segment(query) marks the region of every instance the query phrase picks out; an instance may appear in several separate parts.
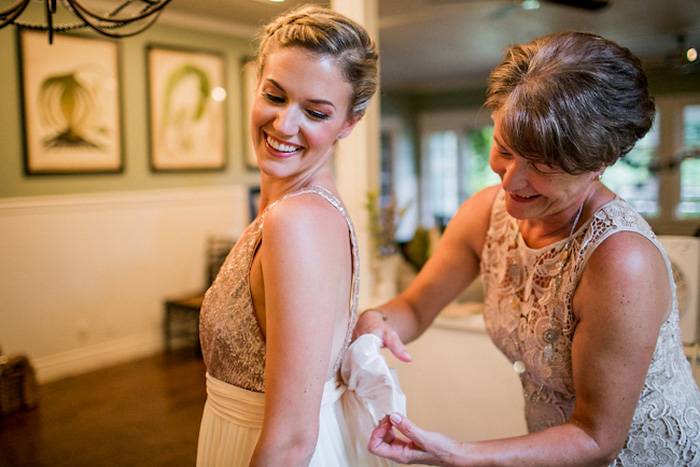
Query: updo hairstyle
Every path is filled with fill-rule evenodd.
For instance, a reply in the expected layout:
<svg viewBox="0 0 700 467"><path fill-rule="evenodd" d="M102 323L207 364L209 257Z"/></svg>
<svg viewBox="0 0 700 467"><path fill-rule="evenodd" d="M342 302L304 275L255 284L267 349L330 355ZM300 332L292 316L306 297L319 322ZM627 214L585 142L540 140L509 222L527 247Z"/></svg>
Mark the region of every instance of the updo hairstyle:
<svg viewBox="0 0 700 467"><path fill-rule="evenodd" d="M302 6L278 17L264 27L260 41L257 57L258 76L261 76L268 56L276 47L298 47L318 57L333 57L346 80L353 88L349 109L349 117L363 114L378 86L378 54L376 44L364 28L352 20L330 9L314 6Z"/></svg>
<svg viewBox="0 0 700 467"><path fill-rule="evenodd" d="M561 169L572 174L595 171L611 165L619 158L627 154L650 129L655 115L655 104L647 89L647 79L639 59L627 49L611 41L590 33L569 31L556 33L536 39L527 44L510 46L506 51L504 60L490 75L486 106L492 113L500 111L501 131L504 142L518 154L532 161Z"/></svg>

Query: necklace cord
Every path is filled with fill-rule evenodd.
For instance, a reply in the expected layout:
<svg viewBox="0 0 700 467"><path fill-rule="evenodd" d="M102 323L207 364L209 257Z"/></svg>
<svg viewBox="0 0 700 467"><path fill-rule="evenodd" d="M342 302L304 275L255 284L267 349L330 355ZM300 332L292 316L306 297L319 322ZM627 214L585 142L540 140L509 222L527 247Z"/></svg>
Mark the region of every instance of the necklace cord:
<svg viewBox="0 0 700 467"><path fill-rule="evenodd" d="M549 320L549 326L542 334L542 338L546 345L543 350L543 354L546 362L542 370L544 378L551 376L552 371L550 365L550 360L552 356L556 351L554 345L559 338L559 332L554 325L553 307L549 306L548 316ZM563 249L561 256L559 267L559 273L555 280L555 297L558 297L560 290L564 268L569 255L570 243L580 218L585 204L585 200L580 206L575 217L571 230ZM519 355L513 366L514 371L518 374L522 381L523 374L528 370L523 360L523 353L520 347L520 337L519 326L516 319L514 329L510 331L514 341L516 351ZM520 276L524 272L516 260L513 264L508 264L508 270L511 278L513 298L511 300L511 308L520 311L520 303L516 296L517 294L515 281L516 277L523 280ZM523 389L526 401L533 404L539 401L544 387L544 381L537 390L529 394ZM513 253L517 256L515 249Z"/></svg>

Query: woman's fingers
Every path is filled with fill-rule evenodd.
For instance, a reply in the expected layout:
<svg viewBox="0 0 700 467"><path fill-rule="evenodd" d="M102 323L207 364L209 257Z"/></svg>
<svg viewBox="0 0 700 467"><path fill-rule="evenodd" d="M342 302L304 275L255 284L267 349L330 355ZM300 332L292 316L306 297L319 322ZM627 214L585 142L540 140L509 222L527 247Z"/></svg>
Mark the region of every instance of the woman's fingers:
<svg viewBox="0 0 700 467"><path fill-rule="evenodd" d="M404 362L411 362L412 358L405 348L405 346L401 340L398 335L394 330L389 328L390 329L386 329L383 335L383 345L387 348L400 360Z"/></svg>
<svg viewBox="0 0 700 467"><path fill-rule="evenodd" d="M363 313L358 320L353 331L353 340L364 334L374 334L382 340L382 346L388 348L400 361L409 362L413 359L408 353L403 343L396 332L384 321L378 313Z"/></svg>
<svg viewBox="0 0 700 467"><path fill-rule="evenodd" d="M359 317L357 322L353 331L352 339L354 340L362 335L371 333L376 335L381 338L383 337L384 331L387 327L381 319L374 315L378 313L362 313Z"/></svg>
<svg viewBox="0 0 700 467"><path fill-rule="evenodd" d="M368 447L370 452L374 452L375 449L382 444L391 444L395 438L392 428L391 422L389 420L389 414L380 421L378 425L371 434Z"/></svg>
<svg viewBox="0 0 700 467"><path fill-rule="evenodd" d="M410 452L414 449L412 442L404 438L395 437L392 424L387 416L382 420L371 434L368 446L369 452L378 456L403 464L411 463L415 456Z"/></svg>
<svg viewBox="0 0 700 467"><path fill-rule="evenodd" d="M451 457L455 449L459 443L456 443L448 437L438 432L424 430L416 425L406 417L398 413L392 413L390 417L391 424L411 442L404 443L403 455L399 458L399 462L408 463L418 462L433 465L444 465Z"/></svg>
<svg viewBox="0 0 700 467"><path fill-rule="evenodd" d="M423 449L424 430L423 430L418 427L406 417L396 411L390 415L391 424L416 445L419 449Z"/></svg>

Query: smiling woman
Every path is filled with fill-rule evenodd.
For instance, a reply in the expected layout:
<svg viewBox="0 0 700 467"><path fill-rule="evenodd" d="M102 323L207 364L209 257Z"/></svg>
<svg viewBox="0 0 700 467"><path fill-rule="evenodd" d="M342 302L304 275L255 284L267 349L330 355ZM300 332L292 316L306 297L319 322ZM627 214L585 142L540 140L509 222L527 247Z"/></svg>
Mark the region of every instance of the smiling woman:
<svg viewBox="0 0 700 467"><path fill-rule="evenodd" d="M450 222L435 251L412 284L401 295L379 307L383 313L362 314L354 335L377 334L399 359L409 361L404 345L422 334L438 314L480 274L484 290L484 323L493 342L510 361L521 382L529 435L486 441L455 442L438 433L423 430L398 413L384 419L370 439L370 452L399 462L438 465L697 465L700 461L700 395L680 340L678 303L671 265L660 241L642 217L600 181L601 171L626 154L650 128L656 111L640 61L628 49L594 34L570 31L549 35L507 49L502 63L491 73L487 104L495 123L489 164L502 181L468 198Z"/></svg>
<svg viewBox="0 0 700 467"><path fill-rule="evenodd" d="M251 137L261 176L260 211L232 251L205 297L200 320L202 351L207 370L208 400L203 414L198 449L198 465L255 465L370 466L390 463L367 453L366 446L372 429L378 421L377 414L405 410L405 400L379 351L381 342L371 335L350 345L350 337L355 322L359 289L359 265L356 232L338 193L333 176L332 157L339 139L350 134L377 88L377 55L375 43L358 24L328 9L307 7L282 15L266 27L259 47L257 83L251 113Z"/></svg>
<svg viewBox="0 0 700 467"><path fill-rule="evenodd" d="M269 57L258 85L251 119L252 137L263 179L270 177L274 179L291 179L297 175L303 177L330 163L337 139L349 134L361 115L356 114L348 119L348 110L353 88L343 77L334 60L327 58L319 59L298 48L283 48Z"/></svg>

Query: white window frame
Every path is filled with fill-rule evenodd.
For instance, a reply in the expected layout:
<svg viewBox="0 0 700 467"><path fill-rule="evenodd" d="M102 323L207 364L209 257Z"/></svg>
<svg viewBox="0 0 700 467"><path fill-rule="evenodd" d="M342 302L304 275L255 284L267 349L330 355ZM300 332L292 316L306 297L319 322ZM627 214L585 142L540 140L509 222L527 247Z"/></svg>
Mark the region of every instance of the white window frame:
<svg viewBox="0 0 700 467"><path fill-rule="evenodd" d="M470 110L464 110L433 112L426 112L419 115L418 122L420 134L420 169L421 173L420 180L420 225L427 228L435 227L435 221L432 211L430 177L427 176L427 170L430 165L430 134L436 132L453 131L459 136L458 152L462 151L465 143L464 136L469 130L494 124L487 109L474 109ZM463 159L459 156L458 160Z"/></svg>
<svg viewBox="0 0 700 467"><path fill-rule="evenodd" d="M656 98L656 102L658 113L655 125L659 125L659 146L658 150L659 164L663 166L668 166L681 155L684 146L683 121L683 107L691 105L700 105L700 94L682 94L684 95L662 96ZM681 178L680 168L672 171L664 170L659 173L659 213L657 217L647 219L653 229L657 234L690 235L694 234L700 224L700 219L677 219L676 214L676 209L680 201Z"/></svg>
<svg viewBox="0 0 700 467"><path fill-rule="evenodd" d="M433 227L435 223L431 209L431 200L430 179L426 175L429 164L429 135L434 132L453 131L462 136L468 129L493 124L487 109L472 109L465 110L426 112L418 116L418 122L420 137L420 161L419 193L420 224L426 227ZM660 127L658 154L660 166L666 166L681 154L684 142L682 109L689 105L700 105L700 93L661 96L656 98L658 112L656 124ZM657 234L685 235L693 235L700 224L700 219L677 219L676 208L680 200L680 169L672 171L665 170L658 173L659 193L659 216L647 219ZM460 151L463 144L460 140Z"/></svg>
<svg viewBox="0 0 700 467"><path fill-rule="evenodd" d="M381 155L390 157L391 186L399 208L405 210L397 228L396 237L398 241L407 241L411 239L418 225L418 216L420 199L418 195L420 178L417 174L409 134L403 121L400 117L392 116L383 116L381 122L381 132L389 141L389 154ZM380 181L376 180L378 187Z"/></svg>

